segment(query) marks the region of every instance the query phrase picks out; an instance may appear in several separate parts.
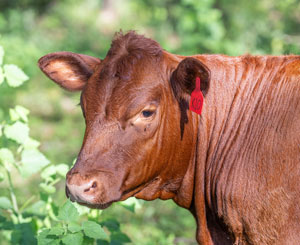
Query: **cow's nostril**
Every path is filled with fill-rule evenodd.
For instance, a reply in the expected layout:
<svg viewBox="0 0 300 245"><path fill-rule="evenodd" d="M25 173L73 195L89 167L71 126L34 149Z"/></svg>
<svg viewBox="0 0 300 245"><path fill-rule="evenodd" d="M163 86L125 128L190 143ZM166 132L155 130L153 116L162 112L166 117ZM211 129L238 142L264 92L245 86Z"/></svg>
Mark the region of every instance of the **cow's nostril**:
<svg viewBox="0 0 300 245"><path fill-rule="evenodd" d="M97 186L97 182L95 180L92 185L92 188L96 188Z"/></svg>
<svg viewBox="0 0 300 245"><path fill-rule="evenodd" d="M84 203L92 203L95 197L97 191L100 186L97 180L93 179L88 182L79 184L80 185L74 184L74 182L75 182L73 178L73 183L71 184L70 185L70 181L66 183L66 194L70 199L72 201L76 201L83 204ZM74 177L75 179L76 181L76 177Z"/></svg>
<svg viewBox="0 0 300 245"><path fill-rule="evenodd" d="M97 183L98 182L94 181L91 186L91 187L84 189L84 192L88 192L91 190L89 189L93 189L97 187Z"/></svg>

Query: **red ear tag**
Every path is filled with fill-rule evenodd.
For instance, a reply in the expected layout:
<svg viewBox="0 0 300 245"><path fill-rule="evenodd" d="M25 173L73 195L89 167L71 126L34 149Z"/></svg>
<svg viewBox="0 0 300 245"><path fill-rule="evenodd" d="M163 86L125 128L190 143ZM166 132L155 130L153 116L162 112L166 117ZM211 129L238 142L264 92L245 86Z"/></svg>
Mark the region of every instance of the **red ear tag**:
<svg viewBox="0 0 300 245"><path fill-rule="evenodd" d="M189 109L194 112L200 115L201 115L203 104L203 99L204 101L203 95L200 89L200 79L198 76L196 79L196 87L191 94L190 104Z"/></svg>

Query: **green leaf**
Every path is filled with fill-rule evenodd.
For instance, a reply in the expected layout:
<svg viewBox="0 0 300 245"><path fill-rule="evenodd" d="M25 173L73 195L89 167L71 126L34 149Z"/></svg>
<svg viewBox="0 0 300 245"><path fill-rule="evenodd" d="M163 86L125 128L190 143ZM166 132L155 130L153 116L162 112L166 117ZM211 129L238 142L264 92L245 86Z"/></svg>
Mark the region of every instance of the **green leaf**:
<svg viewBox="0 0 300 245"><path fill-rule="evenodd" d="M82 223L82 225L83 229L86 236L96 239L100 239L107 240L108 238L107 234L105 233L103 229L98 223L91 221L86 221Z"/></svg>
<svg viewBox="0 0 300 245"><path fill-rule="evenodd" d="M4 75L2 67L0 67L0 86L4 81Z"/></svg>
<svg viewBox="0 0 300 245"><path fill-rule="evenodd" d="M56 171L60 176L65 177L69 169L69 166L65 164L59 164L55 166L56 170Z"/></svg>
<svg viewBox="0 0 300 245"><path fill-rule="evenodd" d="M77 203L75 202L71 204L73 204L73 205L77 210L80 216L85 214L89 214L90 210L88 207L80 205Z"/></svg>
<svg viewBox="0 0 300 245"><path fill-rule="evenodd" d="M51 208L54 216L57 217L58 216L59 208L56 204L52 202L51 204Z"/></svg>
<svg viewBox="0 0 300 245"><path fill-rule="evenodd" d="M21 156L21 160L23 165L20 168L20 169L22 176L26 177L39 171L44 167L49 164L49 161L42 153L35 149L24 149Z"/></svg>
<svg viewBox="0 0 300 245"><path fill-rule="evenodd" d="M0 197L0 208L3 209L12 209L12 205L10 200L6 197Z"/></svg>
<svg viewBox="0 0 300 245"><path fill-rule="evenodd" d="M29 137L25 140L25 141L23 145L25 149L35 149L39 147L40 143L40 142Z"/></svg>
<svg viewBox="0 0 300 245"><path fill-rule="evenodd" d="M63 237L62 242L67 245L81 245L83 241L83 235L80 231L80 233L68 234L67 235Z"/></svg>
<svg viewBox="0 0 300 245"><path fill-rule="evenodd" d="M10 65L4 65L4 73L7 80L8 85L12 87L17 87L21 85L27 80L29 79L27 75L17 66L12 64L8 64Z"/></svg>
<svg viewBox="0 0 300 245"><path fill-rule="evenodd" d="M84 235L84 240L82 244L83 245L95 245L95 240L92 238L85 236ZM108 245L110 244L105 244Z"/></svg>
<svg viewBox="0 0 300 245"><path fill-rule="evenodd" d="M15 110L16 109L11 109L10 107L9 112L10 118L12 121L16 121L20 119L18 118L20 118L18 114Z"/></svg>
<svg viewBox="0 0 300 245"><path fill-rule="evenodd" d="M131 242L130 238L125 234L120 232L116 232L112 233L111 237L111 241L117 241L121 244L123 243L127 243Z"/></svg>
<svg viewBox="0 0 300 245"><path fill-rule="evenodd" d="M58 219L61 220L68 222L75 221L78 219L79 215L78 211L77 210L71 202L71 201L68 200L59 210Z"/></svg>
<svg viewBox="0 0 300 245"><path fill-rule="evenodd" d="M7 217L3 216L0 213L0 229L3 235L5 234L3 234L5 230L8 231L10 231L14 229L14 223L13 225L12 221L8 220Z"/></svg>
<svg viewBox="0 0 300 245"><path fill-rule="evenodd" d="M0 126L0 138L2 135L2 130L3 126L1 124Z"/></svg>
<svg viewBox="0 0 300 245"><path fill-rule="evenodd" d="M82 228L79 224L78 224L74 222L70 222L68 225L68 230L73 233L78 232L83 229Z"/></svg>
<svg viewBox="0 0 300 245"><path fill-rule="evenodd" d="M29 136L29 127L25 124L21 122L18 121L14 123L15 124L5 126L4 131L5 136L10 139L15 140L17 143L22 144L26 141Z"/></svg>
<svg viewBox="0 0 300 245"><path fill-rule="evenodd" d="M37 236L38 244L40 245L49 244L50 241L54 239L48 238L47 240L47 236L50 230L51 229L44 229L44 230L40 232Z"/></svg>
<svg viewBox="0 0 300 245"><path fill-rule="evenodd" d="M9 149L5 148L1 148L0 151L0 162L2 162L5 166L8 163L12 164L13 162L14 164L15 159L14 161L14 156L12 152Z"/></svg>
<svg viewBox="0 0 300 245"><path fill-rule="evenodd" d="M41 176L42 178L46 180L50 178L52 176L56 174L56 166L52 165L49 166L42 171Z"/></svg>
<svg viewBox="0 0 300 245"><path fill-rule="evenodd" d="M58 237L54 235L49 235L50 229L46 229L44 230L38 234L37 238L38 242L38 245L56 245L60 244L60 239L58 239Z"/></svg>
<svg viewBox="0 0 300 245"><path fill-rule="evenodd" d="M18 104L15 108L16 113L18 114L23 121L28 122L28 117L27 117L30 111L24 107L19 105Z"/></svg>
<svg viewBox="0 0 300 245"><path fill-rule="evenodd" d="M27 213L28 213L36 215L45 215L47 207L47 203L44 201L41 200L37 201L37 202L33 204L25 210L26 212Z"/></svg>
<svg viewBox="0 0 300 245"><path fill-rule="evenodd" d="M27 245L36 244L35 229L35 224L32 222L26 222L24 223L16 224L13 230L17 232L16 236L18 233L18 231L21 232L21 236L16 242L12 241L12 245L13 244ZM12 237L14 237L14 234L12 234Z"/></svg>
<svg viewBox="0 0 300 245"><path fill-rule="evenodd" d="M41 183L39 186L41 187L43 191L49 194L52 194L56 192L56 188L55 187L51 185L47 185L46 183Z"/></svg>
<svg viewBox="0 0 300 245"><path fill-rule="evenodd" d="M61 227L55 227L51 228L48 234L49 235L54 235L59 236L63 234L64 233L64 229Z"/></svg>
<svg viewBox="0 0 300 245"><path fill-rule="evenodd" d="M0 46L0 65L4 64L3 63L3 61L4 53L5 53L3 48L4 47ZM1 81L0 83L1 85Z"/></svg>
<svg viewBox="0 0 300 245"><path fill-rule="evenodd" d="M105 220L104 222L100 222L102 223L100 224L104 226L107 227L110 232L120 231L120 224L117 220L113 219L107 219L109 220Z"/></svg>
<svg viewBox="0 0 300 245"><path fill-rule="evenodd" d="M11 239L11 244L21 244L22 232L21 230L16 228L15 226L13 232L12 230Z"/></svg>
<svg viewBox="0 0 300 245"><path fill-rule="evenodd" d="M9 112L10 118L12 121L16 121L20 119L21 119L25 122L28 122L28 117L27 117L29 113L29 110L19 105L18 105L13 109L9 109Z"/></svg>

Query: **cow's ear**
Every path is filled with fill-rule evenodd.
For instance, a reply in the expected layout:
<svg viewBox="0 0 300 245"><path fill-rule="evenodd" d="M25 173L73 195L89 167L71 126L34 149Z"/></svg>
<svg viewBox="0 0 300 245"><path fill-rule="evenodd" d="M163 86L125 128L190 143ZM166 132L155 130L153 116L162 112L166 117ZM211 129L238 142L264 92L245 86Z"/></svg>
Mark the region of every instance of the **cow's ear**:
<svg viewBox="0 0 300 245"><path fill-rule="evenodd" d="M94 72L97 66L100 64L101 60L97 58L81 54L78 54L70 52L54 52L56 53L51 53L44 56L39 59L38 64L41 70L52 80L58 84L65 89L71 91L75 91L82 90L85 85L87 81Z"/></svg>
<svg viewBox="0 0 300 245"><path fill-rule="evenodd" d="M203 95L206 95L208 91L210 82L210 70L199 60L194 58L188 57L183 60L179 63L177 67L174 71L171 76L171 84L175 97L179 100L184 99L189 100L190 96L196 85L196 77L200 77L201 82L200 86L201 92L202 90Z"/></svg>

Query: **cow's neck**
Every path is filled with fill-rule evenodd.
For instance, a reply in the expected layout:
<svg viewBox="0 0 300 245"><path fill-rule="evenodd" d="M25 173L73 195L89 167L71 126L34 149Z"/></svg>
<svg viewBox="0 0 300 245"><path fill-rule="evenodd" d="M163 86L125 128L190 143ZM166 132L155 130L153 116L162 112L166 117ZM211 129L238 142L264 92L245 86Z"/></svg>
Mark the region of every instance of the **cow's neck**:
<svg viewBox="0 0 300 245"><path fill-rule="evenodd" d="M242 115L246 115L250 119L254 109L251 105L251 93L255 93L258 99L263 91L261 84L265 82L260 80L264 73L265 80L273 76L267 72L265 59L248 56L238 57L231 57L216 55L201 55L193 57L202 61L211 71L211 76L210 89L205 97L203 110L201 117L194 113L188 115L194 119L189 122L194 122L197 117L197 144L195 144L194 152L190 160L188 169L178 190L173 200L179 205L190 210L195 216L197 223L197 239L200 244L233 244L233 238L229 232L230 228L223 224L228 221L225 216L220 215L226 208L223 202L224 191L227 187L226 181L227 173L235 162L233 161L228 161L228 156L238 155L240 148L239 144L231 145L241 126L236 124L236 119L241 119ZM185 57L178 56L178 60ZM254 58L256 62L249 61Z"/></svg>
<svg viewBox="0 0 300 245"><path fill-rule="evenodd" d="M245 164L254 161L255 153L250 151L259 147L252 139L261 137L255 127L259 127L259 120L263 122L263 118L256 119L257 109L272 83L271 82L278 72L280 65L273 65L285 61L269 57L254 57L250 56L232 57L209 55L207 56L196 56L211 69L211 79L210 88L206 97L204 106L199 125L197 156L197 161L195 173L195 210L198 218L203 217L201 230L198 225L198 241L207 237L206 226L214 239L218 236L232 244L232 238L229 234L229 229L233 232L236 240L243 235L238 232L243 229L242 223L237 218L238 214L233 201L242 197L234 197L239 193L245 193L245 183L250 177ZM214 240L215 245L219 243Z"/></svg>
<svg viewBox="0 0 300 245"><path fill-rule="evenodd" d="M230 193L230 186L228 183L239 181L237 179L233 180L234 176L242 176L245 162L251 162L250 156L243 154L244 150L251 148L255 149L256 147L251 139L262 137L256 134L260 131L255 129L259 124L255 116L258 107L272 83L271 82L278 72L280 65L274 67L274 63L278 63L285 61L269 57L257 57L249 56L233 57L209 55L207 56L197 56L211 69L211 78L210 89L205 99L205 105L199 127L199 158L199 164L203 166L201 170L205 172L205 199L209 208L215 213L227 215L223 211L228 208L224 202ZM254 152L251 156L256 156ZM249 176L244 176L246 180Z"/></svg>
<svg viewBox="0 0 300 245"><path fill-rule="evenodd" d="M249 66L240 60L246 58L208 55L209 56L195 56L208 66L211 71L211 80L209 92L206 96L202 114L200 117L193 113L192 117L199 117L197 144L195 148L195 158L191 162L182 184L178 192L177 198L174 198L175 202L184 207L189 208L196 218L197 224L197 241L204 244L232 244L234 239L229 232L230 228L225 225L226 217L218 216L224 210L223 195L222 191L226 186L226 181L220 184L221 177L226 180L228 170L232 167L233 161L229 162L227 158L228 155L239 154L239 143L232 147L231 142L235 135L230 129L236 129L236 119L244 112L239 111L240 106L244 110L253 110L247 107L244 101L249 99L247 92L255 89L264 67Z"/></svg>

